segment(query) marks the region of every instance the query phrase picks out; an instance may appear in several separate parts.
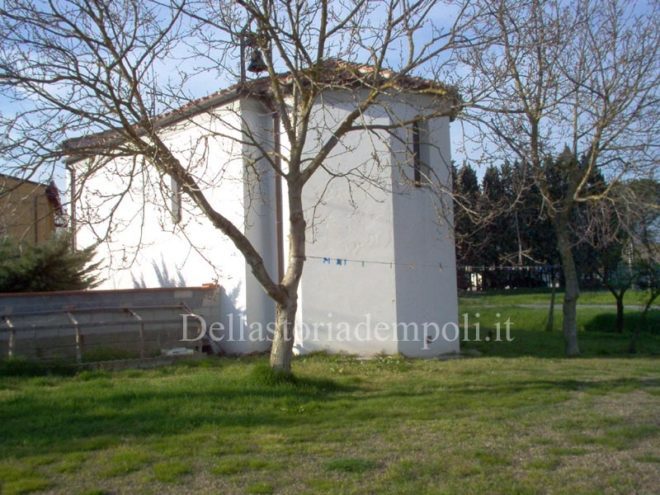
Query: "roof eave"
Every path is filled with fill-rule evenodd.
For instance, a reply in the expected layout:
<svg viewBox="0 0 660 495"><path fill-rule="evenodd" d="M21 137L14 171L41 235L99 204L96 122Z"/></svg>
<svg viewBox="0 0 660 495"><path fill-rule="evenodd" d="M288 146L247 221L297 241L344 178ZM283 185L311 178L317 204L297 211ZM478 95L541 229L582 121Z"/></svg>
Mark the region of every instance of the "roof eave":
<svg viewBox="0 0 660 495"><path fill-rule="evenodd" d="M198 101L182 110L176 110L168 113L161 117L157 118L154 123L154 129L162 129L179 123L185 120L215 108L229 104L245 96L245 93L238 88L235 90L212 96L207 99ZM84 143L100 137L106 133L110 135L114 131L106 131L103 133L93 134L70 139L63 142L61 146L63 155L67 157L64 161L66 165L72 165L78 162L99 155L94 150L104 149L121 144L126 140L122 137L116 137L102 143L87 146ZM144 130L138 129L139 135L144 135ZM123 129L118 129L113 133L121 133Z"/></svg>

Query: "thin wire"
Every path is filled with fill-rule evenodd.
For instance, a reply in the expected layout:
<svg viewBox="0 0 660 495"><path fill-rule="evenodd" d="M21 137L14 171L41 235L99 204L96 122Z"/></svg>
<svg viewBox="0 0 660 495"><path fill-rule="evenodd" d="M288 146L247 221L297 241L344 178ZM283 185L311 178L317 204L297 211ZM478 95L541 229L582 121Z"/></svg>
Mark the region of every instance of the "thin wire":
<svg viewBox="0 0 660 495"><path fill-rule="evenodd" d="M392 266L404 266L409 268L424 267L437 268L442 270L443 268L441 263L433 264L423 264L415 262L410 263L376 260L345 258L330 256L320 256L306 255L308 259L322 260L325 264L333 264L343 266L349 263L360 263L364 268L365 264Z"/></svg>

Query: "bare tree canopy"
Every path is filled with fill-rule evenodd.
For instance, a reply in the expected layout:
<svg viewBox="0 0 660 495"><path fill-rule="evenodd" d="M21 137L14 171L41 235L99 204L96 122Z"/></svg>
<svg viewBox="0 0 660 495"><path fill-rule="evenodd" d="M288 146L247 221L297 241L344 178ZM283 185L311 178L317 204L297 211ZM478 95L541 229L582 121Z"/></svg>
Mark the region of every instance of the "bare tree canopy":
<svg viewBox="0 0 660 495"><path fill-rule="evenodd" d="M474 26L478 37L489 42L488 48L462 50L459 56L464 77L463 89L467 107L467 117L475 129L472 146L490 159L513 157L523 163L530 182L542 192L544 210L554 225L566 283L563 326L567 355L579 354L575 313L579 289L572 247L585 233L572 230L572 219L579 205L613 200L613 190L621 180L636 178L655 178L658 161L657 137L659 122L658 108L660 28L657 2L636 2L620 0L590 1L497 0L477 3L484 14ZM607 178L607 188L594 185L598 174Z"/></svg>
<svg viewBox="0 0 660 495"><path fill-rule="evenodd" d="M305 235L307 224L301 197L304 186L323 166L325 159L350 132L366 129L362 116L373 106L382 105L385 98L403 91L421 94L443 103L425 108L424 117L455 115L461 104L454 90L444 85L426 82L414 76L438 73L449 49L475 43L466 36L475 14L459 3L430 0L287 1L273 0L206 1L62 0L47 2L7 0L0 2L0 86L12 109L2 114L4 160L27 176L62 159L61 142L66 142L64 153L75 159L92 158L80 172L82 179L103 169L112 160L120 156L134 160L127 182L141 173L152 173L157 177L171 177L218 231L231 239L268 295L277 303L277 327L271 355L271 366L289 373L298 287L305 259ZM287 184L289 260L281 280L265 270L262 254L219 207L208 200L193 166L172 149L160 131L168 126L194 123L194 115L231 97L258 96L278 117L286 142L278 154L268 150L240 124L225 135L257 149L272 171ZM331 137L309 151L314 134L310 122L325 89L341 87L360 87L353 110L338 122L324 124L332 128ZM213 77L235 82L243 73L237 58L247 35L251 46L261 52L267 76L257 81L240 82L226 91L199 99L193 98L195 84ZM368 128L369 132L386 132L409 123L401 121L385 129ZM127 190L116 194L119 201Z"/></svg>

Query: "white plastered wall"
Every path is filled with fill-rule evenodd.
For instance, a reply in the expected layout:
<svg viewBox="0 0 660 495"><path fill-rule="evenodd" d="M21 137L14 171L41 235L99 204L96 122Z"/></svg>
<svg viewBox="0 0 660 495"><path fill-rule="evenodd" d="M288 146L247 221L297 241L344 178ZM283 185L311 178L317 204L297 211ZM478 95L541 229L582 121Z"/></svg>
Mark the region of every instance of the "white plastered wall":
<svg viewBox="0 0 660 495"><path fill-rule="evenodd" d="M337 150L323 164L331 173L320 171L307 186L304 199L311 225L307 241L308 257L300 288L300 314L296 337L296 352L303 353L318 351L341 352L364 355L401 353L410 356L428 357L459 351L459 341L452 338L457 316L457 305L454 244L451 234L451 198L439 188L415 187L406 176L412 177L409 158L407 129L398 129L389 135L359 131L343 139ZM436 178L445 188L450 186L450 160L449 119L444 117L428 120L431 164ZM429 111L432 102L414 100L408 103L392 100L366 113L364 123L372 125L397 124ZM354 107L356 95L346 92L337 92L325 98L326 112L319 112L319 128L331 128ZM346 178L332 177L331 172L345 173L352 168L376 179L375 184L357 180L350 185ZM323 131L311 141L310 147L322 142L330 136L329 131Z"/></svg>
<svg viewBox="0 0 660 495"><path fill-rule="evenodd" d="M102 289L181 285L196 286L212 282L220 283L223 288L222 307L224 335L221 347L227 353L247 353L266 350L268 342L246 339L251 323L271 317L272 307L262 291L254 289L256 283L241 254L229 239L216 229L191 201L183 194L181 220L177 225L172 218L172 191L170 178L160 176L150 167L137 167L129 159L116 159L89 175L85 173L90 163L75 164L77 174L80 197L76 203L76 214L78 221L77 242L80 248L98 243L96 258L102 262ZM270 195L270 186L249 191L250 181L246 181L245 146L238 141L245 123L266 136L268 125L261 108L248 103L235 102L208 114L197 115L192 121L172 127L161 136L197 180L210 203L248 236L261 251L271 241L269 227L272 222L266 207L270 200L256 197L263 192ZM274 269L274 260L266 256L267 268Z"/></svg>
<svg viewBox="0 0 660 495"><path fill-rule="evenodd" d="M307 234L307 258L300 289L300 323L297 328L296 352L305 353L321 350L366 355L396 352L397 346L392 324L396 319L396 297L393 262L394 258L394 242L392 228L391 166L387 140L383 132L370 133L358 131L347 135L324 162L325 170L319 170L306 186L304 198L309 228ZM355 107L356 99L363 95L346 92L334 92L320 101L313 116L314 131L310 136L310 152L331 136L331 130ZM388 124L388 117L380 108L372 108L363 116L365 124Z"/></svg>
<svg viewBox="0 0 660 495"><path fill-rule="evenodd" d="M323 164L328 171L320 170L306 186L304 200L308 220L307 245L308 258L301 283L295 351L304 353L322 350L368 355L399 352L413 356L428 356L458 351L458 342L449 343L438 337L427 343L423 333L415 340L402 333L407 323L445 323L457 321L454 246L447 224L441 224L432 191L414 187L400 175L406 166L402 142L381 131L370 133L358 130L343 140ZM170 195L169 182L152 173L132 176L133 184L114 214L111 232L96 252L105 265L103 288L130 288L137 282L148 287L162 286L165 267L170 278L190 286L218 280L224 289L222 308L224 329L232 329L232 340L221 344L228 353L245 353L265 350L269 344L250 337L253 323L263 328L274 320L274 305L251 273L238 249L184 198L182 223L173 225L167 199ZM273 171L262 161L253 162L254 148L233 141L247 125L265 150L273 146L272 114L255 101L242 101L215 111L215 116L198 116L195 122L169 130L163 137L191 167L212 204L244 232L262 254L271 277L277 278L277 251ZM107 231L108 222L102 222L113 206L109 193L127 182L131 162L117 159L86 180L78 210L80 247L92 244ZM313 112L308 151L311 155L330 135L331 130L355 105L357 94L344 91L327 94ZM433 143L432 162L438 177L450 184L448 118L429 121ZM372 107L364 117L366 124L389 124L420 112L402 102L390 102L386 109ZM445 201L444 215L451 217L451 201ZM285 226L289 214L283 201ZM286 137L282 134L282 147L287 148ZM154 266L161 270L160 280ZM341 177L350 170L351 177Z"/></svg>
<svg viewBox="0 0 660 495"><path fill-rule="evenodd" d="M452 221L451 180L451 167L449 121L447 117L427 119L423 124L428 131L428 138L421 146L427 146L429 165L432 170L429 174L432 184L418 187L410 180L413 176L411 158L409 151L410 134L408 129L397 130L400 139L392 139L395 165L393 172L393 224L395 245L398 334L398 351L402 354L413 357L428 357L458 352L460 343L457 324L458 308L454 241L451 230ZM407 121L425 113L424 99L413 105L400 105L398 114L402 120Z"/></svg>

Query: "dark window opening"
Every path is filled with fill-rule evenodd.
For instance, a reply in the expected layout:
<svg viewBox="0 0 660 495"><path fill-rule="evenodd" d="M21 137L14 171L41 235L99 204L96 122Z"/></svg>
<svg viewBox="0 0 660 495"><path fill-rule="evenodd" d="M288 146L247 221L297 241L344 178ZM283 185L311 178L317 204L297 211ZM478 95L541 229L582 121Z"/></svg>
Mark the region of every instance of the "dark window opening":
<svg viewBox="0 0 660 495"><path fill-rule="evenodd" d="M413 123L412 132L413 156L414 182L416 187L421 186L422 174L421 148L421 144L420 127L418 121Z"/></svg>
<svg viewBox="0 0 660 495"><path fill-rule="evenodd" d="M412 125L412 154L413 180L415 187L419 187L430 184L431 180L431 174L430 161L428 128L425 122L416 121Z"/></svg>

